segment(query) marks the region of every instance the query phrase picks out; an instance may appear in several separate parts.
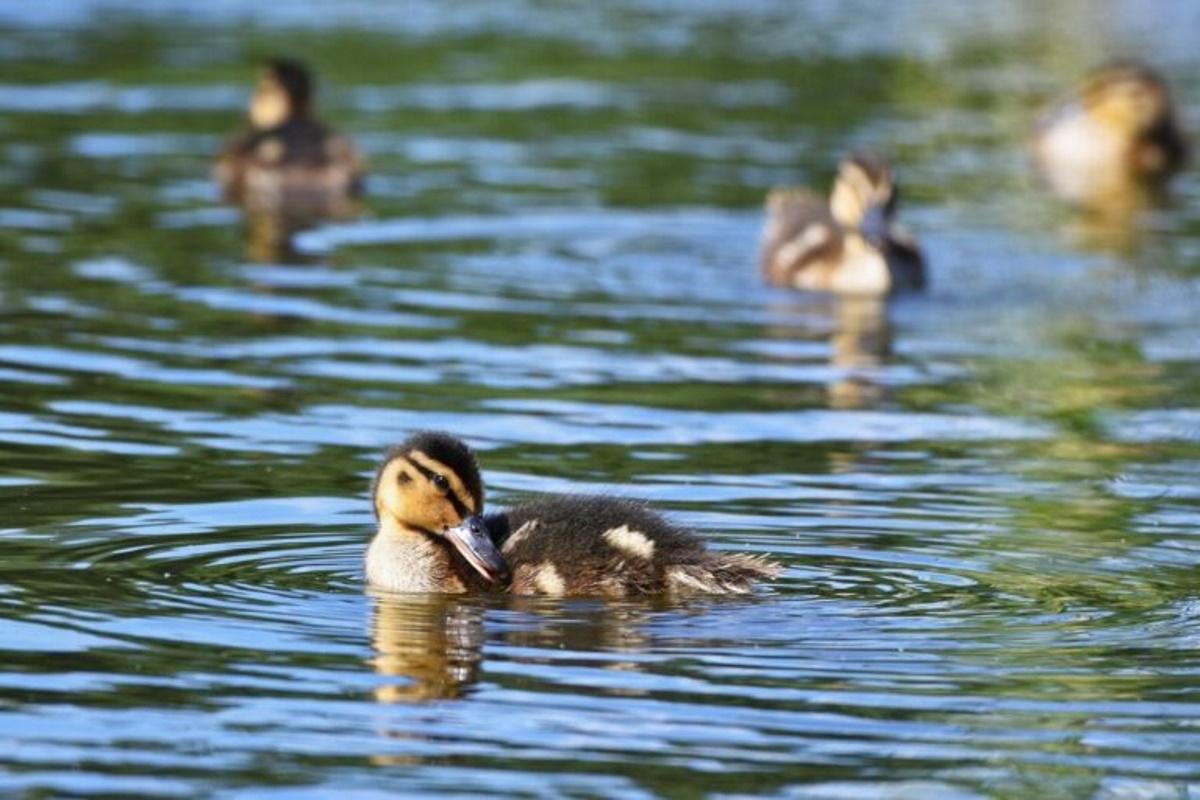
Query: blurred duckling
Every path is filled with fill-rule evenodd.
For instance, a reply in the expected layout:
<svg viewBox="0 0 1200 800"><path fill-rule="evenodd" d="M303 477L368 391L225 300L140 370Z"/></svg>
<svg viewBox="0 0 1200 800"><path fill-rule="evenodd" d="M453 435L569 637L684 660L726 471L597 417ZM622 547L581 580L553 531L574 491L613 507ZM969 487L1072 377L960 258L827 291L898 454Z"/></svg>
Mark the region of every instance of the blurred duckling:
<svg viewBox="0 0 1200 800"><path fill-rule="evenodd" d="M772 190L767 199L767 222L764 230L761 260L764 277L772 284L805 290L878 295L900 290L923 288L925 282L923 257L915 242L893 222L898 199L890 165L876 157L857 155L841 161L828 204L808 190L789 188Z"/></svg>
<svg viewBox="0 0 1200 800"><path fill-rule="evenodd" d="M756 581L778 576L781 566L756 555L712 553L695 533L678 527L640 503L612 497L578 496L549 497L522 504L503 512L482 516L484 492L474 453L461 441L445 433L421 432L391 450L376 475L372 491L379 528L366 553L366 578L371 587L396 592L463 592L499 589L515 594L580 595L615 597L655 594L743 594L751 592Z"/></svg>
<svg viewBox="0 0 1200 800"><path fill-rule="evenodd" d="M1037 124L1032 144L1035 163L1052 190L1063 199L1086 208L1137 208L1147 188L1160 186L1186 163L1189 149L1166 81L1143 64L1119 63L1101 67L1090 74L1078 92L1054 105Z"/></svg>
<svg viewBox="0 0 1200 800"><path fill-rule="evenodd" d="M351 199L361 192L365 162L352 143L313 117L314 80L306 66L295 60L275 59L265 63L249 106L249 128L233 138L218 158L216 176L227 200L254 208L312 217L341 215L352 208Z"/></svg>

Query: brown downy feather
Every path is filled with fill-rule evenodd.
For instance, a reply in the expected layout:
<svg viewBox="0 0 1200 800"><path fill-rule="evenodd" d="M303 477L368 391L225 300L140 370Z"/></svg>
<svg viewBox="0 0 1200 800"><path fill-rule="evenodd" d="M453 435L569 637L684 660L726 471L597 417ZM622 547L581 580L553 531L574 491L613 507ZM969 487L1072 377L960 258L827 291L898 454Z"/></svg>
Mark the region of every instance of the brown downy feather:
<svg viewBox="0 0 1200 800"><path fill-rule="evenodd" d="M828 201L804 189L776 189L769 194L766 205L768 218L764 229L761 253L761 271L767 281L778 285L791 286L795 284L797 275L811 264L837 258L843 242L838 227L829 210Z"/></svg>
<svg viewBox="0 0 1200 800"><path fill-rule="evenodd" d="M748 593L756 581L779 575L779 565L758 556L710 552L702 539L635 500L601 496L554 496L523 503L504 513L489 515L485 522L514 575L510 591L515 594L581 595L620 597L665 593Z"/></svg>
<svg viewBox="0 0 1200 800"><path fill-rule="evenodd" d="M705 561L698 564L680 564L669 567L666 572L668 588L671 592L680 594L713 593L746 594L753 592L756 581L775 579L783 571L780 565L761 556L738 553L728 554L710 554Z"/></svg>

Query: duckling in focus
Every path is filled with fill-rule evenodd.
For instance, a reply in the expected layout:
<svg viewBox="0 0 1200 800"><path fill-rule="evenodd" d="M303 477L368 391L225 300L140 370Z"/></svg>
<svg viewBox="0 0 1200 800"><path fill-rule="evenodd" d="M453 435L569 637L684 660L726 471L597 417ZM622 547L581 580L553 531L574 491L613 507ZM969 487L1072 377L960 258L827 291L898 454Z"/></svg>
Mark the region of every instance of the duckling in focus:
<svg viewBox="0 0 1200 800"><path fill-rule="evenodd" d="M365 162L352 143L313 117L314 80L303 63L287 59L275 59L265 63L249 107L249 129L237 135L227 144L216 165L216 177L227 200L254 208L313 216L331 216L343 213L352 207L350 200L361 192Z"/></svg>
<svg viewBox="0 0 1200 800"><path fill-rule="evenodd" d="M1054 105L1039 121L1032 142L1034 161L1053 191L1063 199L1086 208L1136 208L1145 189L1160 186L1186 163L1189 149L1166 81L1155 72L1140 64L1116 62L1091 72L1078 92Z"/></svg>
<svg viewBox="0 0 1200 800"><path fill-rule="evenodd" d="M621 597L654 594L749 594L756 581L776 577L782 568L776 563L755 555L713 553L696 534L677 526L640 503L611 497L579 496L550 497L521 504L504 512L483 516L484 488L473 452L462 442L446 433L424 432L414 435L389 452L371 487L379 528L366 553L366 579L373 587L395 592L435 592L458 593L496 589L522 595L530 594Z"/></svg>
<svg viewBox="0 0 1200 800"><path fill-rule="evenodd" d="M889 164L879 159L861 154L841 161L828 204L807 189L775 189L768 196L766 206L768 216L763 236L761 264L765 279L772 284L805 290L878 295L905 289L921 289L925 284L923 256L915 242L893 222L899 196Z"/></svg>

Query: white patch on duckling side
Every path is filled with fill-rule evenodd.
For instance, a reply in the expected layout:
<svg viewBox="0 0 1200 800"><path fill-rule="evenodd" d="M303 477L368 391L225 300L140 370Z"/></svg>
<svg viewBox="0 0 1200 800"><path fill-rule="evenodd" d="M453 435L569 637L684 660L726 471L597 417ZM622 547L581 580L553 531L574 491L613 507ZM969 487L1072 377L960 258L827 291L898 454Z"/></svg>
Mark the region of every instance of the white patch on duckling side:
<svg viewBox="0 0 1200 800"><path fill-rule="evenodd" d="M793 268L802 264L809 255L825 245L831 240L833 232L827 225L820 223L814 223L805 227L801 234L782 245L777 252L776 262L788 268Z"/></svg>
<svg viewBox="0 0 1200 800"><path fill-rule="evenodd" d="M622 526L605 531L603 536L608 543L618 550L629 555L649 560L653 557L655 547L654 542L649 539L642 533L631 529L626 524Z"/></svg>
<svg viewBox="0 0 1200 800"><path fill-rule="evenodd" d="M543 562L538 568L533 578L534 586L543 593L549 595L565 595L565 583L553 564L549 562Z"/></svg>
<svg viewBox="0 0 1200 800"><path fill-rule="evenodd" d="M536 530L539 524L538 520L530 520L521 526L511 535L506 539L501 548L502 555L509 555L513 549L522 540L529 534Z"/></svg>
<svg viewBox="0 0 1200 800"><path fill-rule="evenodd" d="M797 241L798 244L805 249L815 249L825 245L832 237L832 231L829 226L822 223L815 223L806 227Z"/></svg>

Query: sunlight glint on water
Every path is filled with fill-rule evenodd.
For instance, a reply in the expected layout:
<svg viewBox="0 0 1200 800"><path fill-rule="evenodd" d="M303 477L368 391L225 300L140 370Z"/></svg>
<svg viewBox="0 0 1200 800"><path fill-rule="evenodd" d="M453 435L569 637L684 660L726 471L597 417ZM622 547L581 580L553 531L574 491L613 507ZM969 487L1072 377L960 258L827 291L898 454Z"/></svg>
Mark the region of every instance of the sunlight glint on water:
<svg viewBox="0 0 1200 800"><path fill-rule="evenodd" d="M1026 174L1021 141L1039 106L1098 59L1132 52L1156 59L1176 84L1186 117L1200 120L1192 5L1115 3L1094 18L1074 4L807 3L662 2L410 4L402 15L385 4L140 4L63 0L0 15L0 493L5 556L0 572L0 793L52 796L364 796L429 793L559 796L1011 797L1178 798L1200 793L1197 570L1200 566L1199 186L1190 172L1141 229L1101 230L1049 203ZM373 524L365 485L381 450L418 426L451 429L478 447L495 505L540 492L597 492L648 498L724 548L775 555L787 573L761 597L681 603L379 597L363 591L359 562ZM217 200L209 160L240 115L255 58L274 51L304 54L322 71L322 108L369 152L368 213L308 232L268 258L255 228ZM932 258L932 291L884 306L763 288L755 263L762 193L775 182L828 183L835 158L853 148L890 152L905 190L903 216Z"/></svg>

